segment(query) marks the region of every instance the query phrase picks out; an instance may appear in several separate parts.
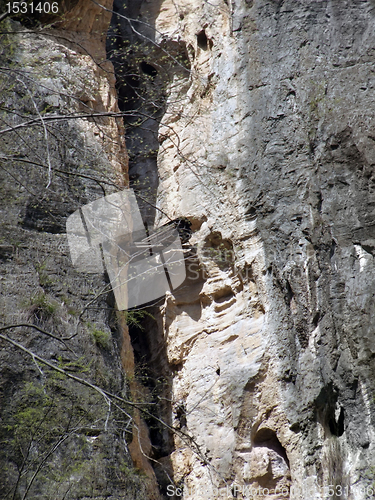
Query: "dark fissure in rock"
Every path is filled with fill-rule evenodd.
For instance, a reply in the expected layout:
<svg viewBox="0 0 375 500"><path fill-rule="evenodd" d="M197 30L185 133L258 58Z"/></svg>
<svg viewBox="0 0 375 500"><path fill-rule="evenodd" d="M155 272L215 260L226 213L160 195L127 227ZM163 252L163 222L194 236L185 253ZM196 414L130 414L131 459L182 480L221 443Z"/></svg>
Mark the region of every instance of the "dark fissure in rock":
<svg viewBox="0 0 375 500"><path fill-rule="evenodd" d="M344 409L342 408L341 407L338 419L336 421L335 415L331 413L331 414L328 419L328 423L330 431L331 431L332 435L339 437L343 435L345 429L344 424Z"/></svg>
<svg viewBox="0 0 375 500"><path fill-rule="evenodd" d="M338 393L331 383L329 385L322 389L316 401L316 405L318 413L318 419L329 434L338 437L342 436L345 431L345 416L344 409L338 406Z"/></svg>

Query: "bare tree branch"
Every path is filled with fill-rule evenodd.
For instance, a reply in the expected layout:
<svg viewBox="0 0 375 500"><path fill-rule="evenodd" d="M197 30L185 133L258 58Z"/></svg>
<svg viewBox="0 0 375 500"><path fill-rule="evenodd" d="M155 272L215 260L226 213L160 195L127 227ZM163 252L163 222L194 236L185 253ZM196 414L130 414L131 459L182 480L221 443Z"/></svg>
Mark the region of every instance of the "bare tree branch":
<svg viewBox="0 0 375 500"><path fill-rule="evenodd" d="M35 329L41 333L48 336L61 343L69 350L74 353L74 351L67 346L64 340L66 340L61 338L60 338L45 330L36 325L29 323L19 323L10 325L0 327L0 331L3 331L15 328L24 327L32 328Z"/></svg>
<svg viewBox="0 0 375 500"><path fill-rule="evenodd" d="M111 393L84 379L71 374L65 370L53 364L41 357L31 351L21 344L8 337L4 335L0 334L0 339L7 341L33 358L37 360L41 363L58 372L62 374L68 378L88 387L99 393L105 400L107 402L108 398L111 398L130 406L136 408L140 408L146 405L150 405L150 403L135 403L125 399L121 397Z"/></svg>

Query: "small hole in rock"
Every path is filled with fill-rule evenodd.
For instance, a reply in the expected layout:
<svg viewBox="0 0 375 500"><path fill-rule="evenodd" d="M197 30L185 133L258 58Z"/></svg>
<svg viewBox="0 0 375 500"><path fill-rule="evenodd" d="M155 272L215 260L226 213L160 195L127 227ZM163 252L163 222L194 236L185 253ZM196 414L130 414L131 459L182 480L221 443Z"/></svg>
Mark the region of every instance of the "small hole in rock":
<svg viewBox="0 0 375 500"><path fill-rule="evenodd" d="M252 206L250 206L247 211L247 214L252 215L254 215L256 212L256 208Z"/></svg>
<svg viewBox="0 0 375 500"><path fill-rule="evenodd" d="M207 50L208 46L208 40L204 29L201 32L197 34L197 42L199 47L203 50Z"/></svg>

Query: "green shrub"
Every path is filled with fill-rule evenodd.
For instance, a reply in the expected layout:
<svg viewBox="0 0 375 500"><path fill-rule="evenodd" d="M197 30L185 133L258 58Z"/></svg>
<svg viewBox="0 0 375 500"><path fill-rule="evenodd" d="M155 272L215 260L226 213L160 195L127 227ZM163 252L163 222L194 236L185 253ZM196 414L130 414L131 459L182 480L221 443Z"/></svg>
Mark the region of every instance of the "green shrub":
<svg viewBox="0 0 375 500"><path fill-rule="evenodd" d="M91 334L96 345L101 348L105 349L109 349L109 348L111 344L111 334L110 332L106 332L102 330L95 328L91 330Z"/></svg>

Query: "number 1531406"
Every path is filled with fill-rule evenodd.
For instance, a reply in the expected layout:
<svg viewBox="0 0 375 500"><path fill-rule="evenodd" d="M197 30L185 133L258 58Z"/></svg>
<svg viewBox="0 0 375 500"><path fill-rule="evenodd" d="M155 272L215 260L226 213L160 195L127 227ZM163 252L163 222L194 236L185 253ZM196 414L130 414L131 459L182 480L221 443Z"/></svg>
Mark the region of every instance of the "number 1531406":
<svg viewBox="0 0 375 500"><path fill-rule="evenodd" d="M47 2L31 3L23 2L10 2L6 4L8 14L16 14L20 13L25 14L42 13L46 14L51 13L55 14L58 13L58 2L51 2L53 3Z"/></svg>

